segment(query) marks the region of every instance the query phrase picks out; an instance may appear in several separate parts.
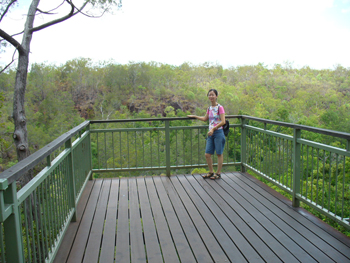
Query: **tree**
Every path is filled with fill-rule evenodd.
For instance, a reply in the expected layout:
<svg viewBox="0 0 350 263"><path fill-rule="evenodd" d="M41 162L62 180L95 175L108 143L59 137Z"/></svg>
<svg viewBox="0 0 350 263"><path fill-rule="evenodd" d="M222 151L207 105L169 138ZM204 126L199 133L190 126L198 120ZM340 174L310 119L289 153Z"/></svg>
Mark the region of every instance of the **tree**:
<svg viewBox="0 0 350 263"><path fill-rule="evenodd" d="M24 159L31 154L28 146L27 123L24 104L29 63L29 58L31 41L34 33L49 27L67 20L78 14L82 14L91 17L97 17L91 13L83 13L83 10L90 6L92 10L98 11L102 15L113 6L121 7L121 0L83 0L81 7L77 7L74 0L63 0L62 3L52 10L46 11L39 9L40 0L32 0L28 12L23 31L19 34L11 35L0 28L0 41L2 46L5 46L7 43L13 46L18 54L17 70L16 74L14 95L13 102L13 118L15 127L13 135L17 154L18 162ZM63 6L65 7L69 6L69 12L64 14L60 17L38 26L34 26L34 21L37 15L47 16L51 15L55 12L60 12ZM19 0L2 0L0 10L0 23L12 8L19 5ZM32 178L29 172L25 177L27 177L20 183L23 185ZM20 34L22 37L22 42L20 43L16 40L15 36ZM3 70L13 63L14 59L3 69Z"/></svg>

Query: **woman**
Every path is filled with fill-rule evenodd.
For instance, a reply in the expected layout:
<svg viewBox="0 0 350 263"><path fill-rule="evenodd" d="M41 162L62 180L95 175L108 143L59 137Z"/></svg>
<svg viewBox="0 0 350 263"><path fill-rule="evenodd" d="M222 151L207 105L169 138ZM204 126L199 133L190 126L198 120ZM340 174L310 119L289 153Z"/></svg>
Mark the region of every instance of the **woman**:
<svg viewBox="0 0 350 263"><path fill-rule="evenodd" d="M205 155L209 170L209 173L203 176L203 178L217 179L221 177L221 172L223 161L223 152L226 139L225 138L223 130L223 127L225 123L225 114L224 107L217 103L218 92L214 89L210 89L207 95L212 105L207 109L206 116L202 117L194 115L188 115L188 117L197 119L203 121L207 121L209 118L209 129L207 141L206 146ZM216 152L218 159L218 164L217 171L215 174L213 170L212 156L216 150Z"/></svg>

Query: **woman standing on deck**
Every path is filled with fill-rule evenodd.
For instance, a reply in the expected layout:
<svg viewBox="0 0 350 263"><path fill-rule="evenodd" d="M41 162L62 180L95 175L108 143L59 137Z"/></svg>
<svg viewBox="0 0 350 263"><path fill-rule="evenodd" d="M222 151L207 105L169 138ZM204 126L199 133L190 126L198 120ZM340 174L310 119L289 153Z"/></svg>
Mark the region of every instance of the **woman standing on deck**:
<svg viewBox="0 0 350 263"><path fill-rule="evenodd" d="M217 103L218 93L216 89L210 89L207 95L212 105L207 109L206 115L202 117L194 115L188 115L189 118L195 118L202 121L207 121L209 118L209 130L206 145L205 155L209 170L209 173L203 176L203 178L217 179L221 177L221 172L223 161L223 152L225 144L226 139L223 131L223 127L225 123L225 111L223 106ZM212 156L216 150L216 152L218 159L217 173L214 173L213 167Z"/></svg>

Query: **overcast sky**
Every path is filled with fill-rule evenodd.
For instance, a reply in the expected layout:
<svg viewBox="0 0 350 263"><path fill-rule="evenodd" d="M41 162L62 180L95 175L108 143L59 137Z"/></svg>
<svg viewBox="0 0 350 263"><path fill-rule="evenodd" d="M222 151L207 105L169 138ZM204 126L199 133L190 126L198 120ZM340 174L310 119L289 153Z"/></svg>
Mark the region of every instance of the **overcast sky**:
<svg viewBox="0 0 350 263"><path fill-rule="evenodd" d="M187 62L198 64L209 62L217 63L225 67L248 65L255 65L261 62L271 67L275 64L282 64L287 61L292 62L294 67L309 66L316 69L333 68L337 63L347 68L350 67L350 0L183 0L123 0L122 10L98 19L93 19L78 15L67 21L35 33L32 41L30 62L54 64L60 65L71 59L82 57L100 61L111 60L123 64L133 61L158 62L177 65ZM17 33L23 29L25 15L29 5L30 0L20 0L21 5L12 11L0 24L0 28L11 34ZM42 0L39 7L44 11L63 0ZM9 49L0 55L0 65L4 65L12 56L13 52ZM50 20L41 16L36 18L36 26Z"/></svg>

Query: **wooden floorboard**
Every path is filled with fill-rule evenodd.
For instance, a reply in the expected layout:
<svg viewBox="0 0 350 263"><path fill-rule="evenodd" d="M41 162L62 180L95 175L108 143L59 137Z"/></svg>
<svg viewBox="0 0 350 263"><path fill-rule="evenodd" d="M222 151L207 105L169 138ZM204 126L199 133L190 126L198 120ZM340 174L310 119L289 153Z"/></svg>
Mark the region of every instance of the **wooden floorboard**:
<svg viewBox="0 0 350 263"><path fill-rule="evenodd" d="M77 213L77 222L71 222L54 262L92 262L110 263L119 262L165 263L218 262L350 262L350 238L338 232L300 208L293 208L288 200L250 175L237 172L222 174L222 179L216 180L203 179L200 175L177 175L170 178L161 176L130 178L100 179L89 181L78 204Z"/></svg>

